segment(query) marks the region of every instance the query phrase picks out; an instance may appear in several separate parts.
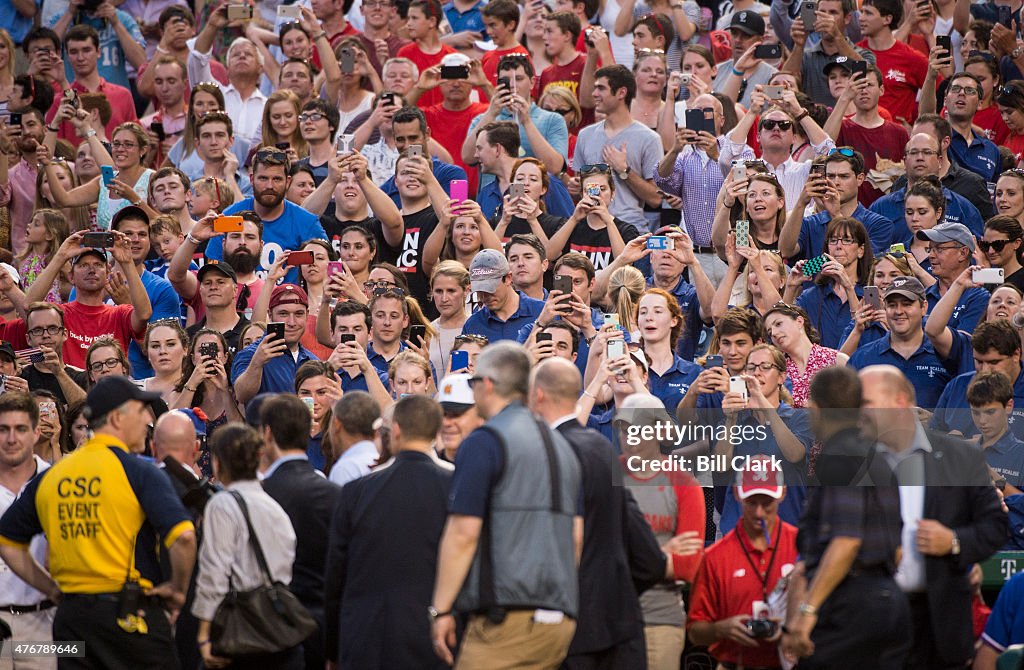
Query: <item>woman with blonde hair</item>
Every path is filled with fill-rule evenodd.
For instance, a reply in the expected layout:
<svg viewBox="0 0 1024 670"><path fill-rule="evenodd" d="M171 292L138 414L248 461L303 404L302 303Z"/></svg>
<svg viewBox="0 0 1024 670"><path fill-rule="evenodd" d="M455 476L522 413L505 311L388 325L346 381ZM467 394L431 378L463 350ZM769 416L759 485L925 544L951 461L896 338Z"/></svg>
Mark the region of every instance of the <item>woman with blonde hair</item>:
<svg viewBox="0 0 1024 670"><path fill-rule="evenodd" d="M8 106L14 87L16 49L13 39L7 30L0 28L0 114L6 114L9 110ZM31 19L27 19L31 24Z"/></svg>
<svg viewBox="0 0 1024 670"><path fill-rule="evenodd" d="M90 229L91 221L95 216L95 212L90 212L91 206L61 208L57 205L52 195L46 170L38 170L36 181L36 198L35 209L59 209L64 215L68 223L70 233ZM53 157L52 161L56 166L55 175L67 192L79 187L80 183L71 163L65 160Z"/></svg>
<svg viewBox="0 0 1024 670"><path fill-rule="evenodd" d="M537 103L542 109L559 114L565 122L569 132L568 151L568 160L570 165L578 138L578 134L583 117L582 109L574 92L565 86L557 85L551 85L546 88Z"/></svg>
<svg viewBox="0 0 1024 670"><path fill-rule="evenodd" d="M424 357L412 350L407 349L398 353L391 361L389 365L389 383L392 396L397 400L406 395L432 395L436 392L430 363Z"/></svg>
<svg viewBox="0 0 1024 670"><path fill-rule="evenodd" d="M549 239L565 221L564 217L547 214L544 199L550 188L550 177L547 169L541 161L532 157L519 158L513 165L510 178L513 183L524 185L524 195L514 200L506 196L501 212L493 217L491 223L497 236L506 243L513 235L533 233L545 246Z"/></svg>
<svg viewBox="0 0 1024 670"><path fill-rule="evenodd" d="M289 89L281 89L272 93L267 99L263 109L262 134L262 141L259 147L272 147L278 144L288 143L288 160L292 163L308 155L308 146L301 134L298 121L298 117L301 110L301 104L297 95Z"/></svg>
<svg viewBox="0 0 1024 670"><path fill-rule="evenodd" d="M716 324L731 307L748 307L759 315L764 313L774 304L781 300L786 278L786 268L782 257L777 253L748 246L744 247L737 247L735 241L735 233L728 231L725 254L727 261L726 273L716 290L715 297L711 307L712 319Z"/></svg>
<svg viewBox="0 0 1024 670"><path fill-rule="evenodd" d="M436 371L445 370L457 338L461 333L469 312L467 305L472 292L469 272L463 264L453 260L445 260L435 265L430 278L431 296L440 317L429 324L438 334L430 348L430 360Z"/></svg>
<svg viewBox="0 0 1024 670"><path fill-rule="evenodd" d="M617 314L620 326L628 333L634 341L639 338L639 331L637 323L637 307L640 299L647 288L646 281L641 271L631 265L615 270L609 278L607 299L608 304L612 306L610 312Z"/></svg>
<svg viewBox="0 0 1024 670"><path fill-rule="evenodd" d="M775 175L766 171L751 172L748 165L748 178L743 181L734 181L731 170L727 175L719 195L712 231L712 242L715 247L724 250L728 231L734 231L738 220L747 220L749 230L749 246L776 251L779 247L779 238L787 214L785 192ZM738 209L733 206L738 203L743 206ZM728 260L720 250L723 260Z"/></svg>

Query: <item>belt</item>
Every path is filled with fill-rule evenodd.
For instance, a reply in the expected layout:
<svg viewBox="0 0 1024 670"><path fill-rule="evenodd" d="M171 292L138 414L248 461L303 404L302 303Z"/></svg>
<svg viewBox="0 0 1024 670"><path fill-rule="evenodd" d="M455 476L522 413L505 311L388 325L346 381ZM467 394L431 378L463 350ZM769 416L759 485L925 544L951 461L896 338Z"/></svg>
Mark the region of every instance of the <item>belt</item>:
<svg viewBox="0 0 1024 670"><path fill-rule="evenodd" d="M714 248L712 247L698 246L694 246L693 249L694 253L703 254L714 254L715 252Z"/></svg>
<svg viewBox="0 0 1024 670"><path fill-rule="evenodd" d="M44 611L55 607L55 603L48 599L46 599L34 605L0 605L0 612L9 613L13 615L18 615Z"/></svg>

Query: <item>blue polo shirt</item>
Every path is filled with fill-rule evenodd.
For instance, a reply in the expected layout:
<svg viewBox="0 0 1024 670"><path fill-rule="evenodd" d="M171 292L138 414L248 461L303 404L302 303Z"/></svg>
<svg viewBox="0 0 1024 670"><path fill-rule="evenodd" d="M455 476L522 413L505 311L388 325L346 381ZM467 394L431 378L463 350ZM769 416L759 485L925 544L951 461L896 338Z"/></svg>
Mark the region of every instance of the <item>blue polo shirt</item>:
<svg viewBox="0 0 1024 670"><path fill-rule="evenodd" d="M688 390L690 386L703 369L699 366L675 354L672 366L662 374L658 374L654 369L649 370L649 389L651 394L659 398L664 404L669 413L674 416L676 408Z"/></svg>
<svg viewBox="0 0 1024 670"><path fill-rule="evenodd" d="M877 322L873 322L867 325L861 335L858 345L858 349L878 340L889 331ZM852 333L855 326L855 321L851 318L850 322L846 325L840 337L840 344L845 343Z"/></svg>
<svg viewBox="0 0 1024 670"><path fill-rule="evenodd" d="M982 449L986 460L990 467L1004 477L1010 485L1020 488L1024 485L1024 443L1015 436L1008 430L1004 435L991 445Z"/></svg>
<svg viewBox="0 0 1024 670"><path fill-rule="evenodd" d="M379 374L383 373L383 379L387 379L389 372L390 361L381 354L374 350L372 340L367 345L366 353L370 362ZM409 347L404 342L400 341L399 353ZM361 380L365 391L365 379ZM386 382L384 387L387 388Z"/></svg>
<svg viewBox="0 0 1024 670"><path fill-rule="evenodd" d="M883 337L866 346L858 348L850 358L848 363L850 367L860 370L871 365L886 364L894 366L901 370L915 389L918 406L925 408L935 407L943 389L954 377L956 369L943 363L936 353L929 338L923 336L922 344L909 358L905 358L891 347L891 335L887 332Z"/></svg>
<svg viewBox="0 0 1024 670"><path fill-rule="evenodd" d="M552 177L549 182L549 188L547 193L544 197L545 211L550 215L566 218L570 217L575 209L575 205L569 192L560 179ZM478 191L477 201L484 216L490 220L502 210L504 193L500 189L497 181L493 180L488 183L481 185Z"/></svg>
<svg viewBox="0 0 1024 670"><path fill-rule="evenodd" d="M606 437L612 444L616 454L621 454L621 448L618 442L618 435L613 426L613 422L616 409L613 403L608 410L594 412L588 417L587 427L596 430Z"/></svg>
<svg viewBox="0 0 1024 670"><path fill-rule="evenodd" d="M481 12L481 8L485 3L481 0L464 12L460 12L455 6L454 2L448 2L443 7L444 14L454 33L465 31L469 31L478 32L486 36L486 30Z"/></svg>
<svg viewBox="0 0 1024 670"><path fill-rule="evenodd" d="M1016 573L1002 588L987 620L982 637L982 641L1001 653L1010 646L1024 642L1024 573Z"/></svg>
<svg viewBox="0 0 1024 670"><path fill-rule="evenodd" d="M826 230L832 218L830 212L824 211L804 218L802 222L799 237L800 252L790 261L815 257L827 251ZM889 218L868 209L859 204L851 217L862 223L867 231L873 254L877 256L887 251L894 240L893 233L893 223Z"/></svg>
<svg viewBox="0 0 1024 670"><path fill-rule="evenodd" d="M440 185L444 188L445 192L450 194L450 182L453 180L467 180L467 175L464 169L458 166L441 161L434 157L431 157L433 172ZM393 175L379 187L391 198L398 208L402 207L400 196Z"/></svg>
<svg viewBox="0 0 1024 670"><path fill-rule="evenodd" d="M832 282L822 286L813 283L797 297L796 304L808 312L812 324L819 332L822 346L838 349L843 342L842 335L845 328L852 320L850 309L848 301L843 301L835 291ZM855 285L855 292L858 297L862 296L863 288L859 285Z"/></svg>
<svg viewBox="0 0 1024 670"><path fill-rule="evenodd" d="M297 356L293 356L290 351L271 359L264 365L261 383L257 393L294 393L295 387L294 379L296 370L304 363L311 360L319 360L314 354L300 344L297 351ZM231 371L231 381L233 385L237 382L238 377L242 375L247 369L259 344L265 338L261 337L246 348L236 353Z"/></svg>
<svg viewBox="0 0 1024 670"><path fill-rule="evenodd" d="M943 191L947 202L947 207L944 215L945 221L961 223L968 227L976 237L980 238L984 231L984 222L976 207L964 197L944 187ZM910 235L910 231L905 222L905 203L906 189L904 188L882 197L871 205L870 210L887 218L893 222L893 240L906 240Z"/></svg>
<svg viewBox="0 0 1024 670"><path fill-rule="evenodd" d="M942 392L929 425L930 429L948 432L955 430L961 432L966 438L979 434L974 425L967 399L967 388L974 376L975 372L968 372L955 377ZM1013 394L1014 408L1009 419L1010 431L1019 439L1024 439L1024 368L1013 383Z"/></svg>
<svg viewBox="0 0 1024 670"><path fill-rule="evenodd" d="M357 390L369 392L365 374L360 372L356 377L352 377L344 370L338 370L337 373L340 379L342 388L344 392L355 391ZM386 390L389 388L389 376L386 365L383 371L378 369L375 364L374 368L377 375ZM374 360L370 359L372 365ZM378 355L379 358L384 358Z"/></svg>
<svg viewBox="0 0 1024 670"><path fill-rule="evenodd" d="M704 324L700 316L700 306L695 287L680 277L676 285L670 292L676 298L682 312L684 320L684 330L677 344L676 351L677 355L692 362ZM653 276L647 276L647 287L653 287L654 283Z"/></svg>
<svg viewBox="0 0 1024 670"><path fill-rule="evenodd" d="M589 345L581 332L578 346L577 357L575 363L581 374L581 376L585 376L587 364L589 357ZM519 332L516 339L521 344L526 342L537 322L535 321L525 325ZM591 312L592 325L599 330L604 324L603 312L602 311L592 307ZM626 343L631 342L629 333L620 326L619 329L623 331ZM547 298L548 290L544 289L545 299ZM561 317L556 317L556 320L561 320Z"/></svg>
<svg viewBox="0 0 1024 670"><path fill-rule="evenodd" d="M970 144L959 132L954 131L951 143L949 147L949 157L956 163L962 167L981 176L987 182L996 182L1001 171L1001 159L998 147L991 141L975 133L972 128Z"/></svg>
<svg viewBox="0 0 1024 670"><path fill-rule="evenodd" d="M950 352L945 361L946 366L957 375L969 372L975 371L973 353L973 348L971 342L971 333L956 329L952 329L946 328L952 333L953 340Z"/></svg>
<svg viewBox="0 0 1024 670"><path fill-rule="evenodd" d="M973 287L964 292L954 309L947 326L952 329L957 329L972 332L982 316L986 312L990 294L983 287ZM940 299L939 286L937 282L929 287L925 291L928 302L928 312L932 312Z"/></svg>
<svg viewBox="0 0 1024 670"><path fill-rule="evenodd" d="M517 292L519 297L519 307L505 322L500 319L485 305L467 319L462 331L463 334L474 334L486 336L491 344L500 340L508 340L517 341L520 330L526 325L535 321L540 314L545 303L527 296L521 292Z"/></svg>

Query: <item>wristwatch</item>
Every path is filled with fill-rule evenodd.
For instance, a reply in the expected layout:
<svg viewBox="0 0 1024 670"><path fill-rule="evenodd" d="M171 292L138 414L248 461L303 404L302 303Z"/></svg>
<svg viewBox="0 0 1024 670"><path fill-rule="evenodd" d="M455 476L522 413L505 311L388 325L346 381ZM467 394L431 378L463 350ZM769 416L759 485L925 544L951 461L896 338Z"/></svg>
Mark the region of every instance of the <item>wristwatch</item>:
<svg viewBox="0 0 1024 670"><path fill-rule="evenodd" d="M625 181L627 180L631 172L631 168L627 165L625 169L622 172L616 173L620 180Z"/></svg>
<svg viewBox="0 0 1024 670"><path fill-rule="evenodd" d="M1013 60L1019 59L1023 53L1024 55L1024 46L1017 46L1012 50L1010 55Z"/></svg>
<svg viewBox="0 0 1024 670"><path fill-rule="evenodd" d="M433 621L439 618L452 614L452 611L450 610L443 612L439 612L433 605L427 607L429 617Z"/></svg>
<svg viewBox="0 0 1024 670"><path fill-rule="evenodd" d="M951 548L950 553L955 556L960 554L961 548L960 542L958 537L955 531L952 531L953 534L951 542Z"/></svg>

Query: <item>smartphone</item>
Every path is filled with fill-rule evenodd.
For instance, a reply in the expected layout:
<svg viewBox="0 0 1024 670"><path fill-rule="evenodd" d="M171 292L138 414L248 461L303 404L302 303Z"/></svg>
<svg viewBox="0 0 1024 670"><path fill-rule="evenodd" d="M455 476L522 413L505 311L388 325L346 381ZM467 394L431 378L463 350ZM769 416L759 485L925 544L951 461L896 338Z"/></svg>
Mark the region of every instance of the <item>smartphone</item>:
<svg viewBox="0 0 1024 670"><path fill-rule="evenodd" d="M351 333L344 333L340 335L339 343L355 342L356 338L355 334Z"/></svg>
<svg viewBox="0 0 1024 670"><path fill-rule="evenodd" d="M972 282L979 284L1002 284L1004 281L1004 272L1002 268L977 268L972 270Z"/></svg>
<svg viewBox="0 0 1024 670"><path fill-rule="evenodd" d="M572 278L564 275L554 275L552 289L561 292L563 295L572 293Z"/></svg>
<svg viewBox="0 0 1024 670"><path fill-rule="evenodd" d="M521 183L515 183L510 184L508 192L509 198L513 200L524 195L525 195L525 185Z"/></svg>
<svg viewBox="0 0 1024 670"><path fill-rule="evenodd" d="M749 220L740 219L735 222L734 229L737 247L750 247L749 228Z"/></svg>
<svg viewBox="0 0 1024 670"><path fill-rule="evenodd" d="M587 186L586 193L587 196L596 200L600 198L601 192L600 186L595 185Z"/></svg>
<svg viewBox="0 0 1024 670"><path fill-rule="evenodd" d="M854 60L847 63L851 69L851 77L856 76L858 73L862 75L866 75L867 71L867 67L868 63L864 60Z"/></svg>
<svg viewBox="0 0 1024 670"><path fill-rule="evenodd" d="M707 131L705 124L705 118L703 109L687 109L685 112L685 128L696 132Z"/></svg>
<svg viewBox="0 0 1024 670"><path fill-rule="evenodd" d="M736 393L741 395L745 402L748 398L746 382L742 377L736 376L731 376L729 383L729 393Z"/></svg>
<svg viewBox="0 0 1024 670"><path fill-rule="evenodd" d="M271 322L267 324L266 336L265 337L269 339L275 339L273 338L284 340L285 324L282 322Z"/></svg>
<svg viewBox="0 0 1024 670"><path fill-rule="evenodd" d="M763 92L768 100L782 100L785 89L783 86L776 86L764 86Z"/></svg>
<svg viewBox="0 0 1024 670"><path fill-rule="evenodd" d="M242 232L244 228L244 220L242 216L219 216L214 219L213 224L213 230L217 233L221 233Z"/></svg>
<svg viewBox="0 0 1024 670"><path fill-rule="evenodd" d="M619 327L620 323L619 316L617 313L603 313L603 325L613 325Z"/></svg>
<svg viewBox="0 0 1024 670"><path fill-rule="evenodd" d="M468 79L469 75L469 67L465 65L446 66L442 65L440 75L441 80L455 80Z"/></svg>
<svg viewBox="0 0 1024 670"><path fill-rule="evenodd" d="M80 106L80 101L77 93L73 88L69 88L64 91L62 98L63 102L67 103L77 110Z"/></svg>
<svg viewBox="0 0 1024 670"><path fill-rule="evenodd" d="M656 250L674 250L674 239L664 236L651 236L647 241L647 249Z"/></svg>
<svg viewBox="0 0 1024 670"><path fill-rule="evenodd" d="M553 341L553 334L546 332L544 333L538 333L535 338L535 341L539 343L542 342L549 342Z"/></svg>
<svg viewBox="0 0 1024 670"><path fill-rule="evenodd" d="M503 88L511 91L511 79L508 77L498 77L496 81L498 90Z"/></svg>
<svg viewBox="0 0 1024 670"><path fill-rule="evenodd" d="M863 292L863 301L873 309L877 310L882 308L880 293L878 288L874 286L865 286Z"/></svg>
<svg viewBox="0 0 1024 670"><path fill-rule="evenodd" d="M386 92L381 95L380 102L383 105L394 106L396 103L396 93L392 92Z"/></svg>
<svg viewBox="0 0 1024 670"><path fill-rule="evenodd" d="M814 32L814 27L816 23L817 19L816 13L817 9L817 0L805 0L800 4L799 11L799 15L803 22L805 31L807 34Z"/></svg>
<svg viewBox="0 0 1024 670"><path fill-rule="evenodd" d="M935 38L936 42L936 46L942 49L946 52L947 56L952 56L952 44L950 35L937 35Z"/></svg>
<svg viewBox="0 0 1024 670"><path fill-rule="evenodd" d="M199 353L202 358L216 358L218 354L218 345L213 342L207 342L199 345Z"/></svg>
<svg viewBox="0 0 1024 670"><path fill-rule="evenodd" d="M905 247L904 243L894 243L889 247L888 253L893 254L905 254Z"/></svg>
<svg viewBox="0 0 1024 670"><path fill-rule="evenodd" d="M162 142L166 138L166 134L162 122L156 121L151 123L150 129L157 137L158 141Z"/></svg>
<svg viewBox="0 0 1024 670"><path fill-rule="evenodd" d="M345 271L343 261L329 261L327 268L328 276L335 274L344 274Z"/></svg>
<svg viewBox="0 0 1024 670"><path fill-rule="evenodd" d="M115 243L115 237L113 233L109 232L88 232L83 237L81 242L83 247L104 249L113 247Z"/></svg>
<svg viewBox="0 0 1024 670"><path fill-rule="evenodd" d="M343 47L339 53L339 62L342 73L350 74L355 72L355 53L351 47Z"/></svg>
<svg viewBox="0 0 1024 670"><path fill-rule="evenodd" d="M282 151L287 151L290 147L290 142L277 142L274 146L278 149Z"/></svg>
<svg viewBox="0 0 1024 670"><path fill-rule="evenodd" d="M705 369L720 368L724 366L724 361L723 356L717 354L713 354L706 357L704 365Z"/></svg>
<svg viewBox="0 0 1024 670"><path fill-rule="evenodd" d="M426 343L426 325L410 325L410 334L409 341L420 346Z"/></svg>
<svg viewBox="0 0 1024 670"><path fill-rule="evenodd" d="M744 161L733 161L732 171L733 181L738 182L746 180L747 176L746 166Z"/></svg>
<svg viewBox="0 0 1024 670"><path fill-rule="evenodd" d="M803 266L802 273L804 276L809 277L813 276L819 273L828 259L823 255L807 260Z"/></svg>
<svg viewBox="0 0 1024 670"><path fill-rule="evenodd" d="M116 177L116 174L113 166L107 165L102 165L101 170L102 178L104 186L109 186L113 182Z"/></svg>
<svg viewBox="0 0 1024 670"><path fill-rule="evenodd" d="M289 267L296 267L304 265L312 265L314 262L314 255L312 251L294 251L290 253L289 252L285 265Z"/></svg>
<svg viewBox="0 0 1024 670"><path fill-rule="evenodd" d="M612 360L624 356L626 352L626 344L624 339L615 339L607 341L606 354L607 360Z"/></svg>
<svg viewBox="0 0 1024 670"><path fill-rule="evenodd" d="M229 21L236 20L248 20L253 18L253 8L251 5L243 4L232 4L227 6L227 17Z"/></svg>
<svg viewBox="0 0 1024 670"><path fill-rule="evenodd" d="M297 20L301 19L301 8L297 5L293 4L291 5L279 5L277 8L277 17L282 19Z"/></svg>
<svg viewBox="0 0 1024 670"><path fill-rule="evenodd" d="M354 134L343 134L338 134L336 142L338 154L346 154L352 152L351 146L354 139Z"/></svg>
<svg viewBox="0 0 1024 670"><path fill-rule="evenodd" d="M422 145L417 145L416 144L408 146L407 150L410 157L423 157L423 149Z"/></svg>
<svg viewBox="0 0 1024 670"><path fill-rule="evenodd" d="M754 50L754 57L763 60L776 60L782 57L781 45L777 44L758 44Z"/></svg>
<svg viewBox="0 0 1024 670"><path fill-rule="evenodd" d="M22 113L16 113L12 112L9 116L9 125L14 126L20 126L22 119Z"/></svg>
<svg viewBox="0 0 1024 670"><path fill-rule="evenodd" d="M302 397L301 400L307 407L311 415L314 411L315 403L314 398L310 397Z"/></svg>
<svg viewBox="0 0 1024 670"><path fill-rule="evenodd" d="M1011 24L1013 12L1009 5L996 5L997 14L999 23L1005 26L1010 26Z"/></svg>
<svg viewBox="0 0 1024 670"><path fill-rule="evenodd" d="M466 350L457 350L451 352L451 371L463 370L469 367L469 352Z"/></svg>
<svg viewBox="0 0 1024 670"><path fill-rule="evenodd" d="M809 175L818 177L825 178L825 173L826 167L825 163L815 163L810 166Z"/></svg>
<svg viewBox="0 0 1024 670"><path fill-rule="evenodd" d="M457 179L450 182L450 195L451 199L461 202L462 201L468 199L468 181L466 180Z"/></svg>

